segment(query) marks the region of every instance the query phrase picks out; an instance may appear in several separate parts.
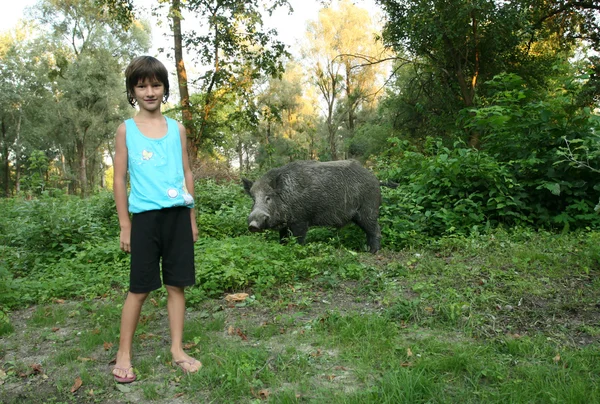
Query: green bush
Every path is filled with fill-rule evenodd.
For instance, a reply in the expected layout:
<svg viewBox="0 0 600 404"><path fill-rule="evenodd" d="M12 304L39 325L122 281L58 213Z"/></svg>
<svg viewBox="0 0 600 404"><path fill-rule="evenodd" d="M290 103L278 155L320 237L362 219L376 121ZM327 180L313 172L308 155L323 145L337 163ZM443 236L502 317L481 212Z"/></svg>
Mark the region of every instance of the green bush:
<svg viewBox="0 0 600 404"><path fill-rule="evenodd" d="M216 238L235 237L242 235L248 235L247 224L247 217L251 209L252 203L251 198L244 193L241 183L231 182L218 184L213 180L208 179L197 182L195 188L196 211L198 227L200 237L212 237Z"/></svg>
<svg viewBox="0 0 600 404"><path fill-rule="evenodd" d="M250 288L259 292L280 285L324 275L342 279L356 279L363 275L365 268L358 262L356 254L336 249L331 246L318 243L314 243L301 246L296 244L282 245L277 242L261 240L260 236L241 236L241 237L219 240L208 238L199 240L196 245L196 273L197 287L203 290L207 295L216 296L226 291L232 291Z"/></svg>
<svg viewBox="0 0 600 404"><path fill-rule="evenodd" d="M539 226L565 228L579 228L589 226L600 227L600 216L593 211L600 197L600 189L598 185L598 171L588 168L600 168L600 153L596 153L600 128L600 118L588 107L577 106L577 100L587 77L568 75L557 81L556 86L544 92L531 90L520 77L514 74L502 74L485 83L489 95L481 98L479 107L464 110L461 122L468 129L477 131L481 137L481 148L507 168L516 181L520 184L525 195L522 199L530 207L529 220ZM569 153L568 144L584 145L582 149L575 150L574 156Z"/></svg>
<svg viewBox="0 0 600 404"><path fill-rule="evenodd" d="M529 211L522 188L508 169L486 153L477 151L457 144L451 149L442 145L440 141L430 141L428 148L428 155L411 150L399 142L392 152L396 159L389 157L379 162L379 172L382 177L391 179L401 185L397 189L383 189L383 201L380 215L385 244L392 246L401 246L418 234L429 236L440 236L446 234L468 234L486 227L527 223Z"/></svg>

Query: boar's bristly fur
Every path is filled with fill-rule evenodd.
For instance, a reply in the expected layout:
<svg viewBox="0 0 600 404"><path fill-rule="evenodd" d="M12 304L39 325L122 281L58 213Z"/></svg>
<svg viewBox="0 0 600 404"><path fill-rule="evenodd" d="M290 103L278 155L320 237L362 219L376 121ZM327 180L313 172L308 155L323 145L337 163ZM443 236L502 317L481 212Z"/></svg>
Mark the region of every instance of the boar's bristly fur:
<svg viewBox="0 0 600 404"><path fill-rule="evenodd" d="M248 218L248 226L251 231L259 231L267 229L278 229L283 242L290 234L298 239L298 243L303 243L309 226L328 226L341 227L351 222L355 223L367 234L367 243L372 254L380 249L381 234L378 220L381 197L379 181L371 172L353 160L327 162L307 161L295 161L284 166L270 170L262 177L254 182L244 178L243 183L245 191L253 198L254 204Z"/></svg>

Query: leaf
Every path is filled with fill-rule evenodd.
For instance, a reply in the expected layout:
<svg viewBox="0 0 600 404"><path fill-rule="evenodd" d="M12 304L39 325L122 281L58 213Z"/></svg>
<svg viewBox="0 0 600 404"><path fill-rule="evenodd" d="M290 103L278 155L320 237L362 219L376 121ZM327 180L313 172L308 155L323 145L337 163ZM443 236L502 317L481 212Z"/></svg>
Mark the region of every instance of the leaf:
<svg viewBox="0 0 600 404"><path fill-rule="evenodd" d="M113 343L108 342L104 342L103 346L105 351L108 351L111 347L112 349Z"/></svg>
<svg viewBox="0 0 600 404"><path fill-rule="evenodd" d="M228 302L241 302L247 299L249 295L246 293L238 293L236 294L231 294L226 296L225 299Z"/></svg>
<svg viewBox="0 0 600 404"><path fill-rule="evenodd" d="M558 183L549 183L547 182L543 184L543 187L547 189L553 194L557 196L561 195L560 194L560 184Z"/></svg>
<svg viewBox="0 0 600 404"><path fill-rule="evenodd" d="M123 393L129 393L131 392L131 388L130 387L123 384L116 384L116 388Z"/></svg>
<svg viewBox="0 0 600 404"><path fill-rule="evenodd" d="M407 349L406 353L407 357L412 357L413 355L413 354L410 348L407 348Z"/></svg>
<svg viewBox="0 0 600 404"><path fill-rule="evenodd" d="M560 354L557 354L553 359L554 363L558 363L561 359Z"/></svg>
<svg viewBox="0 0 600 404"><path fill-rule="evenodd" d="M248 339L246 335L242 332L240 328L237 328L236 331L237 335L241 337L243 341Z"/></svg>
<svg viewBox="0 0 600 404"><path fill-rule="evenodd" d="M73 385L71 388L71 393L73 393L77 391L82 385L82 381L80 377L78 376L75 380Z"/></svg>
<svg viewBox="0 0 600 404"><path fill-rule="evenodd" d="M268 398L270 394L269 390L265 389L262 389L257 392L256 393L252 387L250 390L253 397L263 400L269 399Z"/></svg>
<svg viewBox="0 0 600 404"><path fill-rule="evenodd" d="M34 374L39 374L43 373L43 372L41 364L32 364L31 366L33 375Z"/></svg>

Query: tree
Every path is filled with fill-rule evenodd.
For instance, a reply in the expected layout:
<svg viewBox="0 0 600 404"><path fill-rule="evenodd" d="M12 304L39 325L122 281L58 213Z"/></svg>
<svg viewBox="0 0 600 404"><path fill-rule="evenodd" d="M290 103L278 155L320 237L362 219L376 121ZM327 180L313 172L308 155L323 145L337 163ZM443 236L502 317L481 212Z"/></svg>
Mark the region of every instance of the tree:
<svg viewBox="0 0 600 404"><path fill-rule="evenodd" d="M46 43L37 37L37 33L31 24L24 24L17 27L14 31L5 33L0 39L0 126L2 166L2 187L4 196L9 196L11 192L11 160L14 168L14 191L19 192L21 185L20 179L23 163L26 159L28 150L41 149L46 150L50 156L50 146L35 138L35 134L47 123L45 106L52 106L51 94L47 87L47 76L51 59L50 55L45 51Z"/></svg>
<svg viewBox="0 0 600 404"><path fill-rule="evenodd" d="M415 63L414 72L406 81L412 88L411 94L421 94L414 104L419 104L425 115L448 116L450 123L465 108L471 108L486 89L481 85L504 71L517 74L535 89L545 87L556 62L571 57L578 42L574 41L581 34L584 27L593 28L588 37L592 39L598 35L597 22L589 13L595 2L583 1L555 1L537 0L513 2L500 2L492 0L432 0L398 1L378 0L387 15L387 21L383 34L386 43L400 54L406 52ZM480 135L475 129L466 132L469 144L474 147L480 147ZM442 129L455 134L457 128L450 126Z"/></svg>
<svg viewBox="0 0 600 404"><path fill-rule="evenodd" d="M335 160L339 157L338 146L339 141L338 136L340 126L344 125L351 137L355 130L356 111L372 102L378 93L379 86L378 79L383 72L384 64L373 64L372 60L381 60L384 52L381 44L377 40L378 35L367 11L355 6L347 0L341 0L338 8L325 8L320 11L318 20L309 23L307 33L308 43L303 54L310 62L309 69L324 101L325 107L325 121L330 158Z"/></svg>
<svg viewBox="0 0 600 404"><path fill-rule="evenodd" d="M192 151L192 160L206 137L211 137L211 132L221 124L213 120L218 115L219 103L230 101L230 92L243 98L246 85L237 79L246 79L247 75L239 73L250 63L252 67L251 80L264 75L278 75L282 70L281 58L288 55L282 42L276 40L277 31L273 30L264 31L262 12L271 13L278 7L290 6L287 0L250 1L242 0L191 0L185 3L178 0L158 0L159 4L169 3L169 13L174 40L174 49L180 95L180 106L183 120L188 136L188 150ZM188 61L207 67L206 71L198 78L189 78L185 68L184 51L197 56ZM196 105L191 102L189 95L189 83L199 84L200 92L203 93L201 105ZM194 24L193 28L184 29L185 19L193 19ZM125 2L126 0L111 0Z"/></svg>
<svg viewBox="0 0 600 404"><path fill-rule="evenodd" d="M128 31L113 26L110 14L103 8L98 9L93 0L43 0L39 5L39 20L48 30L54 42L53 49L56 62L54 73L51 78L56 101L60 103L57 113L59 120L55 122L53 130L64 135L60 138L61 152L65 154L65 159L75 173L79 190L82 196L88 195L88 187L95 181L95 177L87 178L95 169L87 165L90 161L98 164L107 142L111 142L117 125L127 113L123 88L122 72L125 65L135 55L148 49L149 41L148 26L135 20Z"/></svg>
<svg viewBox="0 0 600 404"><path fill-rule="evenodd" d="M282 77L269 79L264 91L258 95L258 106L261 121L257 132L259 136L258 140L261 146L256 158L261 167L265 164L269 167L279 166L295 159L314 159L316 155L315 137L317 112L315 108L317 100L305 84L307 80L300 64L290 61L286 66L286 70Z"/></svg>

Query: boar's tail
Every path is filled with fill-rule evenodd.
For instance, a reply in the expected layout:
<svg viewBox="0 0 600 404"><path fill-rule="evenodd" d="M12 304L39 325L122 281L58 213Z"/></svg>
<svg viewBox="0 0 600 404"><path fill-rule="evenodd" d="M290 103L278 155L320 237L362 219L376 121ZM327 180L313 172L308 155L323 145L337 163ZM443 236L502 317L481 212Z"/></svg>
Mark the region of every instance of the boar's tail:
<svg viewBox="0 0 600 404"><path fill-rule="evenodd" d="M380 181L380 186L392 188L394 189L398 187L399 185L398 183L391 181L387 180L389 181Z"/></svg>

